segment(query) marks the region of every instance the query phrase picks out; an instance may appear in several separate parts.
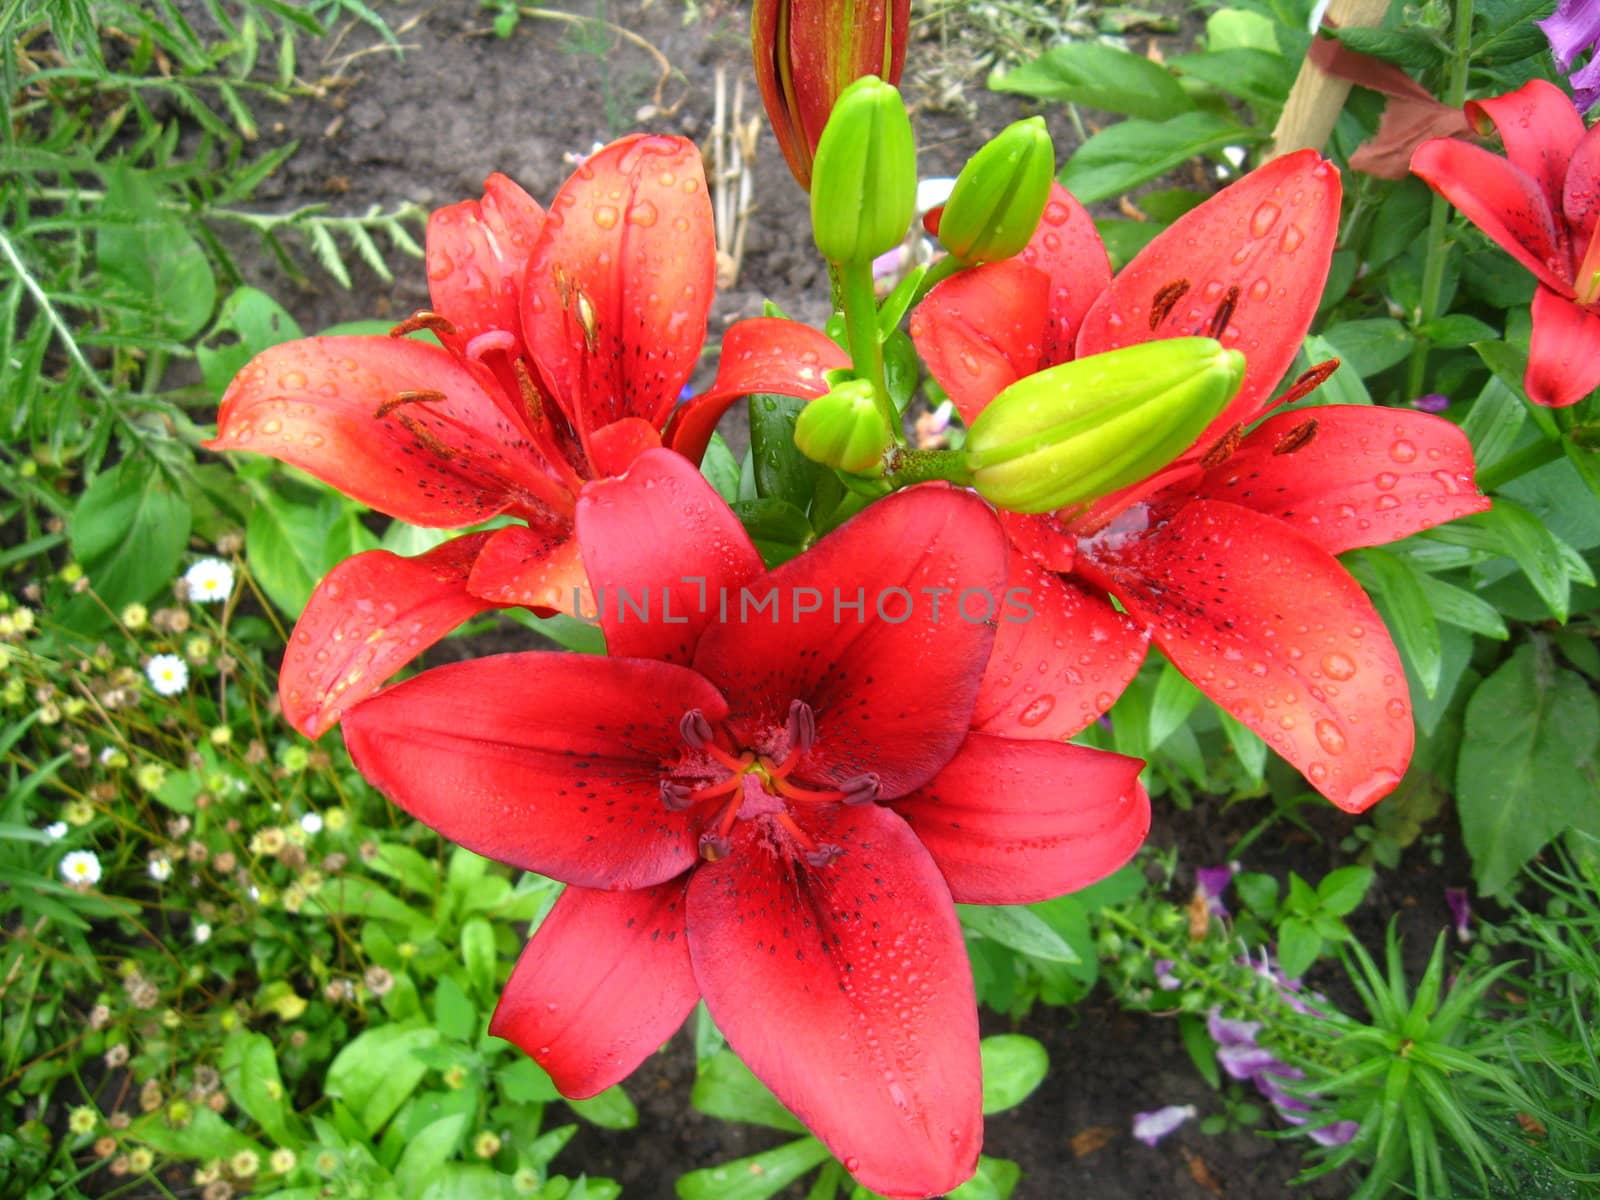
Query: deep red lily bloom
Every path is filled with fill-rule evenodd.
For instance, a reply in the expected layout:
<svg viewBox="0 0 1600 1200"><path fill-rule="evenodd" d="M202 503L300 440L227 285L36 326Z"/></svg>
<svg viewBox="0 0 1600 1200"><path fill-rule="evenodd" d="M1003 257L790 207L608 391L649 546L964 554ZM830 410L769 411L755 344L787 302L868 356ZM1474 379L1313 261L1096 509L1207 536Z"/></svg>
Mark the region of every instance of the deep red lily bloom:
<svg viewBox="0 0 1600 1200"><path fill-rule="evenodd" d="M1123 864L1143 839L1150 819L1135 760L1064 744L968 733L994 624L960 618L952 591L935 619L925 588L1004 592L1005 541L991 511L972 494L934 483L885 498L793 560L767 573L740 522L685 459L657 449L640 456L624 476L588 485L576 506L577 535L613 658L549 653L511 654L430 669L351 708L342 727L357 768L403 809L469 849L569 884L517 963L490 1029L525 1048L568 1096L590 1096L624 1077L673 1033L701 996L734 1049L865 1185L893 1197L944 1193L973 1172L981 1136L978 1040L969 965L952 902L1025 903L1078 888Z"/></svg>
<svg viewBox="0 0 1600 1200"><path fill-rule="evenodd" d="M1341 201L1337 171L1308 150L1273 161L1201 204L1152 241L1113 281L1093 223L1067 192L1058 189L1031 247L1021 258L961 273L937 287L913 315L910 331L925 361L969 422L1003 387L1045 366L1155 338L1208 333L1248 356L1242 389L1191 450L1149 480L1077 511L1005 519L1045 620L1003 631L978 706L983 730L1066 737L1109 707L1142 660L1148 636L1191 681L1262 737L1339 807L1360 812L1394 787L1409 762L1413 738L1408 690L1399 657L1372 604L1333 555L1352 548L1388 542L1488 505L1473 487L1470 445L1455 425L1415 411L1337 405L1261 418L1308 328L1328 269Z"/></svg>
<svg viewBox="0 0 1600 1200"><path fill-rule="evenodd" d="M1498 129L1507 157L1455 140L1434 140L1417 148L1410 168L1539 279L1532 306L1533 330L1524 386L1531 401L1558 408L1579 402L1600 383L1600 133L1586 128L1568 96L1552 84L1536 78L1510 94L1466 104L1467 118L1480 130Z"/></svg>
<svg viewBox="0 0 1600 1200"><path fill-rule="evenodd" d="M720 413L737 393L777 389L808 395L825 390L822 372L848 361L823 335L777 322L737 341L718 388L677 408L681 390L699 359L715 282L712 219L700 154L681 138L629 136L594 154L561 186L549 214L504 175L490 176L483 199L440 208L428 220L426 257L432 308L397 326L394 335L426 328L439 337L439 347L405 337L312 337L272 347L249 362L224 394L213 449L261 451L297 466L382 512L424 527L461 527L506 514L519 520L493 532L467 534L411 560L379 550L354 556L329 572L299 619L279 677L286 719L309 737L319 735L414 656L477 611L510 604L567 612L587 585L572 532L576 500L586 482L623 471L639 453L663 441L698 462Z"/></svg>
<svg viewBox="0 0 1600 1200"><path fill-rule="evenodd" d="M813 158L823 129L839 95L857 79L871 74L896 84L903 70L908 35L910 0L755 0L752 10L752 46L754 66L762 98L779 145L798 183L809 191Z"/></svg>

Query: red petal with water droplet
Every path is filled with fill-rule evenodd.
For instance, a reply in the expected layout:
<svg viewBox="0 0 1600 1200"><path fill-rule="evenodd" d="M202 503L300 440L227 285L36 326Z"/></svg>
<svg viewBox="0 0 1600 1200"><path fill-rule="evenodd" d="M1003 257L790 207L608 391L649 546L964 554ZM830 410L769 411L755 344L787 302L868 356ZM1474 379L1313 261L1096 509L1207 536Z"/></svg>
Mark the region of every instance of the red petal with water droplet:
<svg viewBox="0 0 1600 1200"><path fill-rule="evenodd" d="M666 811L658 795L662 766L677 761L683 750L678 724L684 712L699 707L713 723L727 714L722 695L697 673L673 664L562 653L527 653L494 656L433 668L351 708L341 726L355 765L373 786L417 819L474 852L569 883L604 889L634 889L666 882L698 861L697 841L686 814Z"/></svg>
<svg viewBox="0 0 1600 1200"><path fill-rule="evenodd" d="M1286 155L1258 168L1188 212L1146 246L1115 278L1085 317L1078 335L1077 357L1155 339L1208 334L1232 290L1237 289L1233 310L1219 337L1224 346L1244 352L1248 363L1240 391L1196 443L1206 447L1225 431L1257 414L1296 355L1321 297L1338 228L1341 188L1337 169L1311 149ZM1155 297L1179 281L1188 287L1177 300L1157 306ZM1152 310L1160 319L1151 326Z"/></svg>
<svg viewBox="0 0 1600 1200"><path fill-rule="evenodd" d="M835 786L868 771L879 774L884 798L901 796L931 779L956 751L969 726L980 677L995 634L986 619L997 616L1004 598L1005 558L1003 535L991 511L976 495L940 483L909 488L877 502L802 554L748 585L752 608L734 611L743 596L731 596L728 619L708 626L697 649L693 665L728 695L736 715L728 725L738 743L756 745L770 728L783 729L791 700L804 699L816 712L817 741L795 770L798 781ZM771 598L765 610L752 607Z"/></svg>
<svg viewBox="0 0 1600 1200"><path fill-rule="evenodd" d="M501 996L488 1032L514 1042L544 1068L564 1095L573 1098L591 1097L625 1078L680 1027L700 997L692 970L685 927L685 878L650 888L615 892L568 886L521 954Z"/></svg>
<svg viewBox="0 0 1600 1200"><path fill-rule="evenodd" d="M1093 219L1081 203L1063 186L1055 182L1035 234L1017 258L1044 273L1049 281L1047 332L1043 352L1044 365L1054 365L1070 360L1081 323L1089 308L1110 285L1112 278L1110 261Z"/></svg>
<svg viewBox="0 0 1600 1200"><path fill-rule="evenodd" d="M908 331L930 373L946 391L966 422L971 422L1002 389L1049 364L1041 361L1047 335L1049 281L1041 272L1012 259L964 271L937 285L913 312Z"/></svg>
<svg viewBox="0 0 1600 1200"><path fill-rule="evenodd" d="M1007 599L973 714L973 728L988 733L1028 739L1063 740L1072 736L1104 714L1134 676L1144 658L1148 635L1097 593L1091 593L1080 584L1045 570L1021 551L1010 550Z"/></svg>
<svg viewBox="0 0 1600 1200"><path fill-rule="evenodd" d="M1577 403L1600 385L1600 306L1587 309L1541 285L1536 290L1532 305L1533 323L1529 359L1523 385L1530 399L1539 404L1551 407L1564 407Z"/></svg>
<svg viewBox="0 0 1600 1200"><path fill-rule="evenodd" d="M1521 168L1481 148L1451 138L1425 142L1413 155L1410 168L1497 244L1547 285L1569 295L1572 290L1572 263L1552 209L1537 181Z"/></svg>
<svg viewBox="0 0 1600 1200"><path fill-rule="evenodd" d="M661 448L661 437L655 427L638 418L627 418L594 431L590 436L588 447L591 459L598 475L602 477L620 475L629 469L638 458L648 450Z"/></svg>
<svg viewBox="0 0 1600 1200"><path fill-rule="evenodd" d="M763 573L763 562L736 516L694 466L675 452L659 448L642 456L624 476L586 485L578 504L577 529L610 655L689 663L706 624L718 619L723 597L731 596L736 606L739 588Z"/></svg>
<svg viewBox="0 0 1600 1200"><path fill-rule="evenodd" d="M381 551L368 551L342 561L319 583L297 623L286 648L279 676L279 695L284 717L304 735L315 739L338 722L344 711L373 693L399 669L466 619L493 604L468 593L465 583L473 563L489 535L480 533L457 538L412 559Z"/></svg>
<svg viewBox="0 0 1600 1200"><path fill-rule="evenodd" d="M1180 509L1169 521L1142 533L1081 550L1078 571L1114 593L1131 615L1151 628L1155 642L1185 676L1301 771L1321 793L1346 811L1361 812L1396 787L1410 759L1414 735L1407 684L1398 655L1368 596L1329 553L1283 523L1232 504L1201 499Z"/></svg>
<svg viewBox="0 0 1600 1200"><path fill-rule="evenodd" d="M721 417L735 400L751 394L770 393L813 399L828 392L825 371L850 367L850 357L822 332L789 319L758 317L737 322L725 334L716 378L709 389L676 409L663 437L667 445L698 464Z"/></svg>
<svg viewBox="0 0 1600 1200"><path fill-rule="evenodd" d="M1227 501L1281 519L1331 553L1392 542L1419 531L1489 507L1489 500L1475 489L1472 446L1459 427L1434 415L1397 409L1357 406L1326 406L1274 415L1245 438L1235 453L1184 494ZM1292 448L1308 423L1315 423L1308 440Z"/></svg>
<svg viewBox="0 0 1600 1200"><path fill-rule="evenodd" d="M258 354L231 382L221 402L218 437L204 444L212 450L241 450L267 454L304 470L359 501L413 524L437 527L466 526L509 510L539 522L571 509L572 497L545 473L542 458L467 369L441 348L401 337L312 337L281 344ZM439 393L443 399L395 403L398 393Z"/></svg>
<svg viewBox="0 0 1600 1200"><path fill-rule="evenodd" d="M1600 134L1595 133L1598 125L1589 130L1574 152L1568 165L1563 185L1561 205L1571 235L1574 257L1581 264L1583 253L1595 236L1600 218Z"/></svg>
<svg viewBox="0 0 1600 1200"><path fill-rule="evenodd" d="M528 271L521 315L525 341L574 426L583 434L626 417L638 417L661 429L696 363L705 337L715 271L711 208L698 148L681 137L632 136L614 142L586 160L560 190L547 215L543 234Z"/></svg>
<svg viewBox="0 0 1600 1200"><path fill-rule="evenodd" d="M1481 129L1492 123L1501 136L1508 160L1537 182L1551 212L1562 212L1563 189L1570 159L1586 132L1584 123L1570 96L1546 80L1535 79L1507 95L1469 101L1465 107L1468 120Z"/></svg>
<svg viewBox="0 0 1600 1200"><path fill-rule="evenodd" d="M1081 746L971 734L958 754L932 782L894 805L930 852L959 904L1028 904L1083 888L1123 866L1142 843L1150 825L1149 799L1136 784L1142 761Z"/></svg>
<svg viewBox="0 0 1600 1200"><path fill-rule="evenodd" d="M791 1111L820 1137L862 1185L893 1198L943 1194L973 1174L981 1138L981 1093L975 1003L968 960L949 891L932 860L900 817L874 805L808 811L807 832L819 842L838 846L844 853L825 868L809 868L783 832L750 820L739 824L730 856L694 871L688 888L689 938L694 970L713 1018L736 1052Z"/></svg>
<svg viewBox="0 0 1600 1200"><path fill-rule="evenodd" d="M426 264L432 308L455 325L455 334L438 334L445 345L462 352L473 336L500 329L521 338L520 302L527 266L544 223L544 213L536 201L505 175L494 173L485 182L483 199L465 201L435 210L427 219Z"/></svg>
<svg viewBox="0 0 1600 1200"><path fill-rule="evenodd" d="M467 587L475 595L501 606L518 606L572 614L594 612L594 599L576 541L571 530L539 529L518 525L496 529L474 563Z"/></svg>

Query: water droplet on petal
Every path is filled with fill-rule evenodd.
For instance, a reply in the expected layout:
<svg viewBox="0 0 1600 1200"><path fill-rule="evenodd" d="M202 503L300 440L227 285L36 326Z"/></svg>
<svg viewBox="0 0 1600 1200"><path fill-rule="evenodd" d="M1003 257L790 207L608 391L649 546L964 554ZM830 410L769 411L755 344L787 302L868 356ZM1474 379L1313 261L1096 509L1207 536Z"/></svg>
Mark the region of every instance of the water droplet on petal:
<svg viewBox="0 0 1600 1200"><path fill-rule="evenodd" d="M1293 253L1303 242L1305 235L1303 230L1292 223L1286 226L1280 239L1280 250L1286 254Z"/></svg>
<svg viewBox="0 0 1600 1200"><path fill-rule="evenodd" d="M1281 213L1280 206L1270 201L1263 201L1255 210L1251 217L1250 224L1250 230L1253 237L1260 238L1265 237L1276 223Z"/></svg>
<svg viewBox="0 0 1600 1200"><path fill-rule="evenodd" d="M610 229L615 226L619 218L618 209L609 205L600 205L594 209L593 218L596 225L603 229Z"/></svg>
<svg viewBox="0 0 1600 1200"><path fill-rule="evenodd" d="M1027 705L1018 717L1019 723L1025 726L1033 727L1039 724L1048 716L1055 706L1055 699L1053 695L1045 695L1037 698Z"/></svg>
<svg viewBox="0 0 1600 1200"><path fill-rule="evenodd" d="M1327 720L1319 720L1314 727L1317 740L1324 750L1331 755L1341 755L1347 747L1347 740L1343 732L1334 722Z"/></svg>
<svg viewBox="0 0 1600 1200"><path fill-rule="evenodd" d="M1322 668L1329 678L1341 681L1348 680L1355 675L1357 668L1355 663L1349 656L1334 651L1324 656L1321 662Z"/></svg>
<svg viewBox="0 0 1600 1200"><path fill-rule="evenodd" d="M1407 463L1415 460L1417 456L1417 447L1408 440L1400 439L1391 444L1389 450L1390 456L1395 462Z"/></svg>

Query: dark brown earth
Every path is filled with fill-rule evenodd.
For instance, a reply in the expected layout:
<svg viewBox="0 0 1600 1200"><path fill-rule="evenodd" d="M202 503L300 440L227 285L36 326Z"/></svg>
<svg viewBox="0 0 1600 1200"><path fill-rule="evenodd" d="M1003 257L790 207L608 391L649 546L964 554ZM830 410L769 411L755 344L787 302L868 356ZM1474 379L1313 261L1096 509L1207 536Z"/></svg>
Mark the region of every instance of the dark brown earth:
<svg viewBox="0 0 1600 1200"><path fill-rule="evenodd" d="M525 17L510 39L498 39L475 0L446 0L435 4L394 3L382 9L404 45L403 56L385 49L370 29L355 22L325 60L301 62L302 76L321 79L321 95L263 118L263 140L299 140L299 152L260 189L254 203L280 211L315 202L347 214L412 202L429 208L478 195L485 175L500 170L545 202L572 168L566 157L638 128L705 139L711 126L715 68L746 81L746 116L759 112L748 62L746 7L702 2L692 23L676 0L571 4ZM1300 1167L1297 1147L1244 1132L1205 1138L1192 1124L1153 1150L1130 1138L1134 1112L1192 1102L1204 1113L1219 1111L1219 1100L1188 1063L1173 1022L1124 1014L1099 993L1077 1011L1041 1009L1019 1028L1047 1044L1054 1069L1044 1087L1020 1108L990 1120L987 1151L1019 1162L1025 1170L1017 1200L1089 1197L1099 1200L1279 1199ZM636 1131L610 1132L586 1127L556 1162L559 1170L617 1177L630 1200L668 1200L677 1174L754 1152L778 1140L766 1131L717 1122L689 1108L693 1053L682 1035L629 1081L642 1118ZM713 345L732 320L756 314L768 296L813 323L827 314L826 276L810 245L807 206L768 133L759 146L755 193L758 206L738 283L719 294L710 324ZM959 107L940 109L930 101L944 88L918 83L920 63L942 53L932 30L918 29L906 89L917 110L923 175L952 174L981 141L1031 109L1014 98L988 93L975 73ZM311 286L297 285L258 255L249 281L272 291L308 332L359 318L398 319L427 302L422 264L395 256L396 282L390 286L356 263L353 290L340 290L315 271ZM1205 812L1157 814L1157 842L1182 844L1189 865L1226 861L1229 840L1261 816L1259 808L1223 822ZM1343 820L1329 811L1323 838L1278 843L1252 867L1293 867L1315 878L1330 867ZM1391 877L1387 906L1420 900L1435 930L1441 922L1438 879ZM1069 1139L1099 1126L1112 1132L1103 1147L1077 1158ZM672 68L658 96L659 62L617 28L648 42ZM1062 152L1074 137L1058 109L1046 112ZM1337 1196L1348 1188L1326 1183L1310 1195ZM991 1014L990 1032L1009 1027Z"/></svg>

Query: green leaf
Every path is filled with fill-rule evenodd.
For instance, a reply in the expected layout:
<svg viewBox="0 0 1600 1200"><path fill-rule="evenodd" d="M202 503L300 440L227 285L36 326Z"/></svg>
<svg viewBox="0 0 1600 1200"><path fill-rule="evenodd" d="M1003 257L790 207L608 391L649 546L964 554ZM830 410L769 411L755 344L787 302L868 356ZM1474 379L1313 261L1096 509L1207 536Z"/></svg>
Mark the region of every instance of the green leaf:
<svg viewBox="0 0 1600 1200"><path fill-rule="evenodd" d="M1321 949L1323 939L1309 922L1297 917L1288 917L1283 920L1278 929L1278 953L1279 965L1285 975L1291 978L1299 977L1314 963Z"/></svg>
<svg viewBox="0 0 1600 1200"><path fill-rule="evenodd" d="M1200 700L1202 693L1169 662L1162 665L1152 699L1149 715L1149 736L1148 749L1154 751L1186 721Z"/></svg>
<svg viewBox="0 0 1600 1200"><path fill-rule="evenodd" d="M1220 1071L1216 1058L1217 1045L1210 1035L1205 1019L1194 1013L1180 1013L1179 1018L1179 1030L1182 1043L1191 1060L1204 1079L1215 1089L1221 1089Z"/></svg>
<svg viewBox="0 0 1600 1200"><path fill-rule="evenodd" d="M258 488L257 500L247 520L245 551L252 574L275 605L288 616L299 616L318 581L336 565L353 554L376 547L377 539L359 522L355 505L330 492L313 504L299 504Z"/></svg>
<svg viewBox="0 0 1600 1200"><path fill-rule="evenodd" d="M1160 123L1136 119L1124 120L1094 135L1077 150L1060 173L1060 179L1084 204L1108 199L1174 170L1195 156L1214 152L1228 145L1250 145L1266 139L1267 131L1242 127L1234 121L1211 113L1189 112Z"/></svg>
<svg viewBox="0 0 1600 1200"><path fill-rule="evenodd" d="M467 1122L465 1114L455 1113L438 1118L409 1139L394 1170L394 1179L403 1197L420 1199L422 1192L456 1150Z"/></svg>
<svg viewBox="0 0 1600 1200"><path fill-rule="evenodd" d="M678 1177L674 1185L679 1200L766 1200L831 1157L826 1148L813 1137L805 1137L770 1150L714 1167L689 1172Z"/></svg>
<svg viewBox="0 0 1600 1200"><path fill-rule="evenodd" d="M1492 508L1471 518L1493 535L1505 554L1515 560L1546 605L1559 622L1565 623L1568 617L1570 596L1570 580L1561 543L1542 521L1527 509L1504 497L1498 497Z"/></svg>
<svg viewBox="0 0 1600 1200"><path fill-rule="evenodd" d="M1406 360L1416 340L1400 321L1390 318L1374 318L1341 322L1325 329L1322 334L1324 341L1334 348L1343 365L1364 379Z"/></svg>
<svg viewBox="0 0 1600 1200"><path fill-rule="evenodd" d="M255 288L241 287L233 291L223 303L210 329L196 346L195 352L207 389L219 399L228 383L251 358L272 346L303 336L300 328L291 315L268 294Z"/></svg>
<svg viewBox="0 0 1600 1200"><path fill-rule="evenodd" d="M729 447L720 434L713 433L701 463L701 471L725 501L731 504L739 499L739 486L740 468Z"/></svg>
<svg viewBox="0 0 1600 1200"><path fill-rule="evenodd" d="M560 1093L547 1073L530 1058L520 1056L497 1071L496 1078L501 1090L510 1102L520 1104L546 1102L560 1099Z"/></svg>
<svg viewBox="0 0 1600 1200"><path fill-rule="evenodd" d="M306 899L302 912L308 915L333 915L372 918L395 922L410 932L425 934L434 924L428 915L406 904L374 881L355 875L345 874L326 882L316 895Z"/></svg>
<svg viewBox="0 0 1600 1200"><path fill-rule="evenodd" d="M1170 72L1150 59L1103 43L1086 41L1063 44L1005 74L989 77L992 90L1074 103L1157 122L1193 110L1194 104Z"/></svg>
<svg viewBox="0 0 1600 1200"><path fill-rule="evenodd" d="M1432 31L1418 26L1407 26L1393 29L1352 27L1341 28L1333 32L1339 41L1351 49L1414 72L1437 68L1444 62L1444 53L1437 38Z"/></svg>
<svg viewBox="0 0 1600 1200"><path fill-rule="evenodd" d="M1424 592L1416 571L1409 560L1387 551L1373 548L1362 551L1363 561L1369 566L1376 586L1376 599L1384 610L1391 633L1429 697L1436 695L1442 671L1442 650L1437 621Z"/></svg>
<svg viewBox="0 0 1600 1200"><path fill-rule="evenodd" d="M1316 407L1326 405L1372 405L1371 396L1357 371L1344 366L1339 348L1325 338L1315 335L1307 335L1302 348L1306 367L1333 359L1341 359L1341 366L1317 389L1291 406L1296 409Z"/></svg>
<svg viewBox="0 0 1600 1200"><path fill-rule="evenodd" d="M1258 12L1238 8L1222 8L1208 16L1206 24L1206 48L1212 52L1225 52L1237 49L1253 49L1277 55L1282 53L1274 21Z"/></svg>
<svg viewBox="0 0 1600 1200"><path fill-rule="evenodd" d="M285 1101L285 1093L271 1039L262 1034L253 1032L240 1032L233 1035L224 1046L218 1067L230 1098L278 1145L291 1145L298 1139L292 1128L292 1116Z"/></svg>
<svg viewBox="0 0 1600 1200"><path fill-rule="evenodd" d="M493 927L482 916L474 916L463 922L460 935L462 959L474 992L481 999L492 999L495 994L497 956Z"/></svg>
<svg viewBox="0 0 1600 1200"><path fill-rule="evenodd" d="M1265 741L1252 730L1219 708L1216 711L1219 723L1251 786L1258 788L1263 784L1268 751Z"/></svg>
<svg viewBox="0 0 1600 1200"><path fill-rule="evenodd" d="M985 1037L981 1043L983 1112L987 1115L1008 1110L1019 1104L1042 1083L1049 1071L1049 1058L1044 1046L1033 1038L1014 1034Z"/></svg>
<svg viewBox="0 0 1600 1200"><path fill-rule="evenodd" d="M196 1106L190 1119L179 1129L169 1124L165 1110L160 1110L134 1122L126 1135L136 1143L142 1143L164 1155L199 1160L220 1158L225 1159L244 1151L254 1152L262 1163L266 1162L266 1152L259 1143L234 1129L213 1111L203 1105Z"/></svg>
<svg viewBox="0 0 1600 1200"><path fill-rule="evenodd" d="M723 1120L754 1123L792 1132L805 1132L804 1126L781 1104L733 1051L724 1048L710 1057L700 1069L691 1093L691 1102L698 1111Z"/></svg>
<svg viewBox="0 0 1600 1200"><path fill-rule="evenodd" d="M635 1127L638 1122L638 1114L632 1101L621 1087L615 1085L590 1098L581 1100L567 1100L568 1107L595 1125L610 1129L627 1129Z"/></svg>
<svg viewBox="0 0 1600 1200"><path fill-rule="evenodd" d="M439 871L436 863L409 846L393 842L379 843L376 854L367 865L376 873L384 875L403 884L407 890L431 900L439 886Z"/></svg>
<svg viewBox="0 0 1600 1200"><path fill-rule="evenodd" d="M478 1012L465 990L451 975L446 974L438 978L434 994L435 1025L444 1037L463 1042L473 1040L480 1033Z"/></svg>
<svg viewBox="0 0 1600 1200"><path fill-rule="evenodd" d="M1297 67L1282 55L1259 48L1240 47L1174 56L1167 59L1166 65L1180 74L1200 80L1221 91L1237 97L1261 110L1274 110L1282 107L1294 81Z"/></svg>
<svg viewBox="0 0 1600 1200"><path fill-rule="evenodd" d="M1600 742L1600 701L1581 675L1556 666L1543 646L1522 644L1505 663L1478 687L1467 704L1455 784L1464 840L1473 860L1475 880L1485 894L1498 894L1509 886L1519 869L1551 839L1576 822L1592 817L1600 787L1596 755Z"/></svg>
<svg viewBox="0 0 1600 1200"><path fill-rule="evenodd" d="M129 603L148 601L160 588L172 584L190 531L190 507L153 463L141 456L130 456L92 481L80 497L69 520L69 542L74 559L82 565L96 593L114 613ZM95 633L109 625L109 618L88 596L75 597L65 611L64 622L81 633Z"/></svg>
<svg viewBox="0 0 1600 1200"><path fill-rule="evenodd" d="M1424 572L1416 576L1426 605L1439 621L1496 640L1507 640L1509 633L1503 618L1494 606L1473 593Z"/></svg>
<svg viewBox="0 0 1600 1200"><path fill-rule="evenodd" d="M1021 1168L1013 1161L980 1156L977 1172L972 1179L950 1192L947 1200L1009 1200L1021 1178Z"/></svg>
<svg viewBox="0 0 1600 1200"><path fill-rule="evenodd" d="M429 1069L417 1054L440 1043L440 1032L432 1027L396 1023L369 1028L343 1047L328 1068L323 1091L330 1097L343 1101L369 1137L382 1127L408 1098Z"/></svg>
<svg viewBox="0 0 1600 1200"><path fill-rule="evenodd" d="M1078 954L1041 918L1026 908L1011 906L980 906L957 904L957 910L963 925L969 929L1016 951L1048 961L1075 964L1080 961Z"/></svg>
<svg viewBox="0 0 1600 1200"><path fill-rule="evenodd" d="M1348 915L1362 902L1374 879L1374 872L1370 867L1353 865L1333 870L1319 882L1316 890L1318 898L1324 911L1340 916Z"/></svg>
<svg viewBox="0 0 1600 1200"><path fill-rule="evenodd" d="M759 394L749 397L748 404L754 474L758 497L783 500L804 513L814 492L820 467L802 454L794 443L794 423L806 401L792 397Z"/></svg>
<svg viewBox="0 0 1600 1200"><path fill-rule="evenodd" d="M1477 318L1464 314L1449 314L1420 325L1416 331L1419 336L1427 339L1440 349L1453 349L1492 339L1498 339L1500 335L1498 331Z"/></svg>
<svg viewBox="0 0 1600 1200"><path fill-rule="evenodd" d="M192 338L209 318L216 300L216 286L211 266L199 242L189 234L180 220L163 210L150 176L120 163L107 170L107 187L100 208L107 218L96 225L96 259L112 294L144 311L158 336L181 342Z"/></svg>

